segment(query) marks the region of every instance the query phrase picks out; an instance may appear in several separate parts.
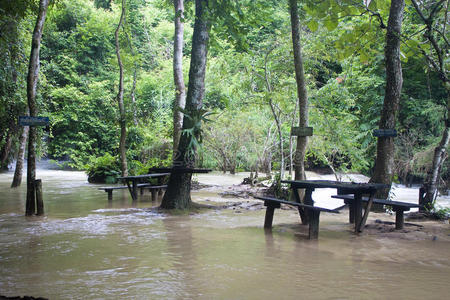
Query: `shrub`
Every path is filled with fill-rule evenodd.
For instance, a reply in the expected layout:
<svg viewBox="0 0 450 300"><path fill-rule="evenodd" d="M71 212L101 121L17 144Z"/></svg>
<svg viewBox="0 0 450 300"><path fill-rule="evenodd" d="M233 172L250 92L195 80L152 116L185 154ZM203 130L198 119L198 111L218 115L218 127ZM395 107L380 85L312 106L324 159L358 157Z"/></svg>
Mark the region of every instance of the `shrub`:
<svg viewBox="0 0 450 300"><path fill-rule="evenodd" d="M121 174L119 161L117 156L113 156L107 152L106 154L100 157L91 157L88 164L84 166L88 175L88 183L117 183L117 177Z"/></svg>

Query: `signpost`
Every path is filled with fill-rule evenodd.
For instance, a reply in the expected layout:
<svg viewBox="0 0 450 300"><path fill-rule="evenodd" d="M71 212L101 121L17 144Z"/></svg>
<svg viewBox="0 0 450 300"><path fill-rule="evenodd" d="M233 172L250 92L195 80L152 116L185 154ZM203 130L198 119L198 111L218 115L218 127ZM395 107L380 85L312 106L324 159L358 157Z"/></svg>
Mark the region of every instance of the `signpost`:
<svg viewBox="0 0 450 300"><path fill-rule="evenodd" d="M49 122L49 118L47 117L41 117L23 116L19 116L19 125L22 126L48 126Z"/></svg>
<svg viewBox="0 0 450 300"><path fill-rule="evenodd" d="M37 215L44 215L44 206L42 190L42 183L41 179L35 179L31 184L33 185L33 189L32 193L34 193L34 197L29 198L28 191L29 187L27 182L27 196L26 211L26 215L30 215L35 213L36 208L37 206ZM29 116L19 116L18 122L20 126L28 126L32 127L43 126L49 126L49 117ZM31 160L29 155L28 166L30 171L31 168L35 173L35 161L30 168L30 162ZM34 156L32 160L35 160ZM28 183L28 177L27 180Z"/></svg>
<svg viewBox="0 0 450 300"><path fill-rule="evenodd" d="M397 131L394 129L377 129L373 131L373 135L376 137L396 137L397 135Z"/></svg>
<svg viewBox="0 0 450 300"><path fill-rule="evenodd" d="M313 134L313 127L292 127L291 130L291 136L297 136L301 137L312 136Z"/></svg>

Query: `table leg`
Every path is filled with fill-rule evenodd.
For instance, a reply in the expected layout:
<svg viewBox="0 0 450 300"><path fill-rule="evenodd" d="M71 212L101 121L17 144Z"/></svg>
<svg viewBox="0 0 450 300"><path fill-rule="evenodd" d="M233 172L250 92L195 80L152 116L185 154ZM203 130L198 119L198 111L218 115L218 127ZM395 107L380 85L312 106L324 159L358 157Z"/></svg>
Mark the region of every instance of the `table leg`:
<svg viewBox="0 0 450 300"><path fill-rule="evenodd" d="M360 193L355 193L354 196L354 203L353 207L354 211L355 231L356 232L358 232L359 228L362 218L362 194Z"/></svg>
<svg viewBox="0 0 450 300"><path fill-rule="evenodd" d="M398 230L403 229L404 225L404 211L401 209L400 209L396 211L396 220L395 229Z"/></svg>
<svg viewBox="0 0 450 300"><path fill-rule="evenodd" d="M132 185L130 185L130 183L127 179L126 184L127 186L133 201L137 199L134 198Z"/></svg>
<svg viewBox="0 0 450 300"><path fill-rule="evenodd" d="M362 232L366 223L368 216L372 206L374 197L374 193L373 193L369 195L371 196L370 197L364 212L364 215L358 227L358 232Z"/></svg>
<svg viewBox="0 0 450 300"><path fill-rule="evenodd" d="M132 183L132 191L133 195L132 196L133 200L137 200L137 180L133 180Z"/></svg>
<svg viewBox="0 0 450 300"><path fill-rule="evenodd" d="M303 207L298 207L298 211L303 225L308 225L309 223L308 219L308 215ZM315 189L306 189L305 192L305 197L304 204L313 205L312 194L313 190ZM301 201L299 193L297 188L293 187L293 192L297 203L303 203L303 201Z"/></svg>
<svg viewBox="0 0 450 300"><path fill-rule="evenodd" d="M282 206L278 203L265 203L266 209L265 220L264 224L264 228L267 229L272 228L272 224L273 220L274 211L276 208L280 208Z"/></svg>
<svg viewBox="0 0 450 300"><path fill-rule="evenodd" d="M309 210L308 217L309 215L309 239L318 239L319 231L319 222L320 210Z"/></svg>

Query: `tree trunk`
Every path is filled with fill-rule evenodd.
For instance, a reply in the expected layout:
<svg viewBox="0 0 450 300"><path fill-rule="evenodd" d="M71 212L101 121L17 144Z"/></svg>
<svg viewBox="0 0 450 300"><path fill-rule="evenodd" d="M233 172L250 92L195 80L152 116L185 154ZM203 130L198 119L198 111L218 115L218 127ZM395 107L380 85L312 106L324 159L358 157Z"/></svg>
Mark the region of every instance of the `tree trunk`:
<svg viewBox="0 0 450 300"><path fill-rule="evenodd" d="M119 89L117 97L119 108L120 119L119 121L121 130L119 147L120 161L121 166L122 176L128 176L128 171L126 153L126 116L123 97L124 91L124 76L123 65L120 54L119 37L119 32L124 20L126 11L125 0L122 0L122 8L119 23L115 31L115 42L116 54L118 62L119 68Z"/></svg>
<svg viewBox="0 0 450 300"><path fill-rule="evenodd" d="M282 126L280 117L276 112L273 102L271 98L269 98L269 104L276 123L278 134L279 140L278 140L280 155L281 156L280 161L280 177L282 181L284 178L284 169L285 164L284 159L284 152L283 139L282 130L281 126ZM268 91L271 92L271 90Z"/></svg>
<svg viewBox="0 0 450 300"><path fill-rule="evenodd" d="M186 100L186 94L184 80L182 63L183 53L183 45L184 41L183 37L184 31L184 24L182 20L184 16L184 0L174 0L175 20L174 51L173 67L175 88L175 99L173 115L173 124L174 128L173 137L173 150L174 156L177 151L183 124L183 113L179 110L185 108Z"/></svg>
<svg viewBox="0 0 450 300"><path fill-rule="evenodd" d="M39 12L32 36L31 51L28 70L27 81L27 97L30 116L37 116L36 94L37 88L37 83L39 75L39 69L40 61L39 57L41 40L49 2L51 0L39 0ZM26 212L27 216L34 214L36 209L35 191L36 163L36 145L37 133L35 127L30 127L29 132L28 148L27 185Z"/></svg>
<svg viewBox="0 0 450 300"><path fill-rule="evenodd" d="M274 104L271 95L269 95L269 105L273 114L278 133L279 139L278 141L279 145L280 157L281 155L280 164L280 176L281 180L284 179L284 165L285 167L284 158L284 151L283 142L281 118L281 113L278 115ZM269 94L273 92L273 90L269 80L268 68L267 66L268 58L270 54L274 49L275 48L271 48L265 55L264 76L266 87L267 90Z"/></svg>
<svg viewBox="0 0 450 300"><path fill-rule="evenodd" d="M424 9L428 9L430 11L428 16L425 16L424 12L421 8L418 1L412 0L412 3L419 17L423 22L426 27L424 36L429 42L435 54L435 59L422 49L422 53L433 68L438 73L447 93L447 116L445 126L440 143L435 149L433 158L432 167L421 189L421 194L419 200L420 204L424 206L419 211L433 210L435 197L437 196L437 189L440 171L445 160L446 154L446 149L449 143L450 109L450 82L448 77L447 66L445 61L448 50L448 42L445 38L447 21L448 21L448 8L450 1L441 1L437 2L432 6L427 7L422 3ZM445 17L442 26L443 37L446 43L440 43L438 39L440 34L436 23L438 12L444 11ZM422 190L426 194L422 195ZM437 31L439 35L436 36Z"/></svg>
<svg viewBox="0 0 450 300"><path fill-rule="evenodd" d="M14 174L14 177L11 186L12 188L19 187L21 184L22 180L23 168L25 153L26 144L28 136L29 128L24 126L22 129L22 133L19 139L19 149L17 157L16 166Z"/></svg>
<svg viewBox="0 0 450 300"><path fill-rule="evenodd" d="M294 166L294 162L293 157L294 159L293 148L293 137L294 136L290 135L289 142L289 175L292 179L293 170ZM296 104L293 114L293 116L291 122L291 127L294 127L296 117L297 113L298 103L297 101Z"/></svg>
<svg viewBox="0 0 450 300"><path fill-rule="evenodd" d="M1 170L5 170L8 169L8 164L9 160L8 160L11 149L14 131L13 127L11 125L13 124L10 124L10 127L6 136L6 140L1 150L0 164L0 168Z"/></svg>
<svg viewBox="0 0 450 300"><path fill-rule="evenodd" d="M300 36L300 27L298 11L297 0L289 0L289 6L291 18L291 25L294 59L295 72L296 78L299 109L299 127L308 127L308 100L305 77L304 75L303 60L301 49ZM294 159L295 165L295 180L302 180L306 179L304 162L308 140L308 137L298 137L297 140L296 150Z"/></svg>
<svg viewBox="0 0 450 300"><path fill-rule="evenodd" d="M133 116L133 123L136 127L138 125L137 110L136 97L136 93L137 75L138 67L139 67L136 61L134 62L133 81L132 88L130 93L132 106ZM133 46L132 39L127 33L125 29L124 32L128 41L130 48L131 53L134 58L135 54Z"/></svg>
<svg viewBox="0 0 450 300"><path fill-rule="evenodd" d="M136 92L137 76L137 71L138 67L136 63L135 65L135 68L133 74L133 83L131 93L131 100L133 108L133 123L136 127L138 125L137 110L136 97L135 90Z"/></svg>
<svg viewBox="0 0 450 300"><path fill-rule="evenodd" d="M204 95L205 86L204 82L205 78L207 54L209 35L209 25L206 19L207 13L208 1L202 0L195 0L195 7L196 16L195 20L192 44L188 91L186 99L186 112L192 116L196 116L201 112L203 95ZM173 172L170 176L167 189L161 204L161 208L168 209L187 209L191 207L192 203L190 194L192 173ZM189 149L189 145L192 137L185 134L182 134L178 148L179 154L174 162L174 166L185 168L195 166L195 156L196 149ZM194 122L190 119L184 116L182 129L194 128ZM194 155L189 155L189 150L194 150Z"/></svg>
<svg viewBox="0 0 450 300"><path fill-rule="evenodd" d="M445 159L446 150L448 146L450 137L449 131L449 127L446 126L443 133L442 138L439 144L435 149L433 159L432 168L428 174L424 185L425 191L425 195L423 198L423 202L418 204L424 205L419 211L424 211L432 209L434 206L434 201L437 194L437 190L440 170L443 163Z"/></svg>
<svg viewBox="0 0 450 300"><path fill-rule="evenodd" d="M386 79L386 84L384 102L381 118L379 124L379 129L395 129L396 117L399 107L403 78L400 57L400 40L402 21L403 20L404 0L392 0L387 28L385 51ZM394 141L393 137L379 137L377 144L377 154L374 173L369 182L382 183L391 185L393 176L394 164ZM380 192L378 196L384 198L388 196L389 188Z"/></svg>

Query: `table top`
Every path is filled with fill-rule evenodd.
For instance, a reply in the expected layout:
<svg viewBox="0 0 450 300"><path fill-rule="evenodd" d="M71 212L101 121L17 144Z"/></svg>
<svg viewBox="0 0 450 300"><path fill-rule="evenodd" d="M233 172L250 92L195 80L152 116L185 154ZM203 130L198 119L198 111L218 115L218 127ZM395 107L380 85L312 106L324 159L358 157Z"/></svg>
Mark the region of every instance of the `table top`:
<svg viewBox="0 0 450 300"><path fill-rule="evenodd" d="M153 173L151 174L146 174L133 176L117 177L117 179L133 180L134 179L148 178L157 177L161 177L166 176L171 174L169 173Z"/></svg>
<svg viewBox="0 0 450 300"><path fill-rule="evenodd" d="M323 180L283 180L282 183L287 183L294 187L299 188L332 188L349 190L357 192L373 192L380 189L389 188L390 186L386 184L376 183L365 183L343 182Z"/></svg>
<svg viewBox="0 0 450 300"><path fill-rule="evenodd" d="M177 167L157 167L155 168L151 168L150 167L149 172L161 172L180 173L208 173L212 171L212 169L197 168Z"/></svg>

